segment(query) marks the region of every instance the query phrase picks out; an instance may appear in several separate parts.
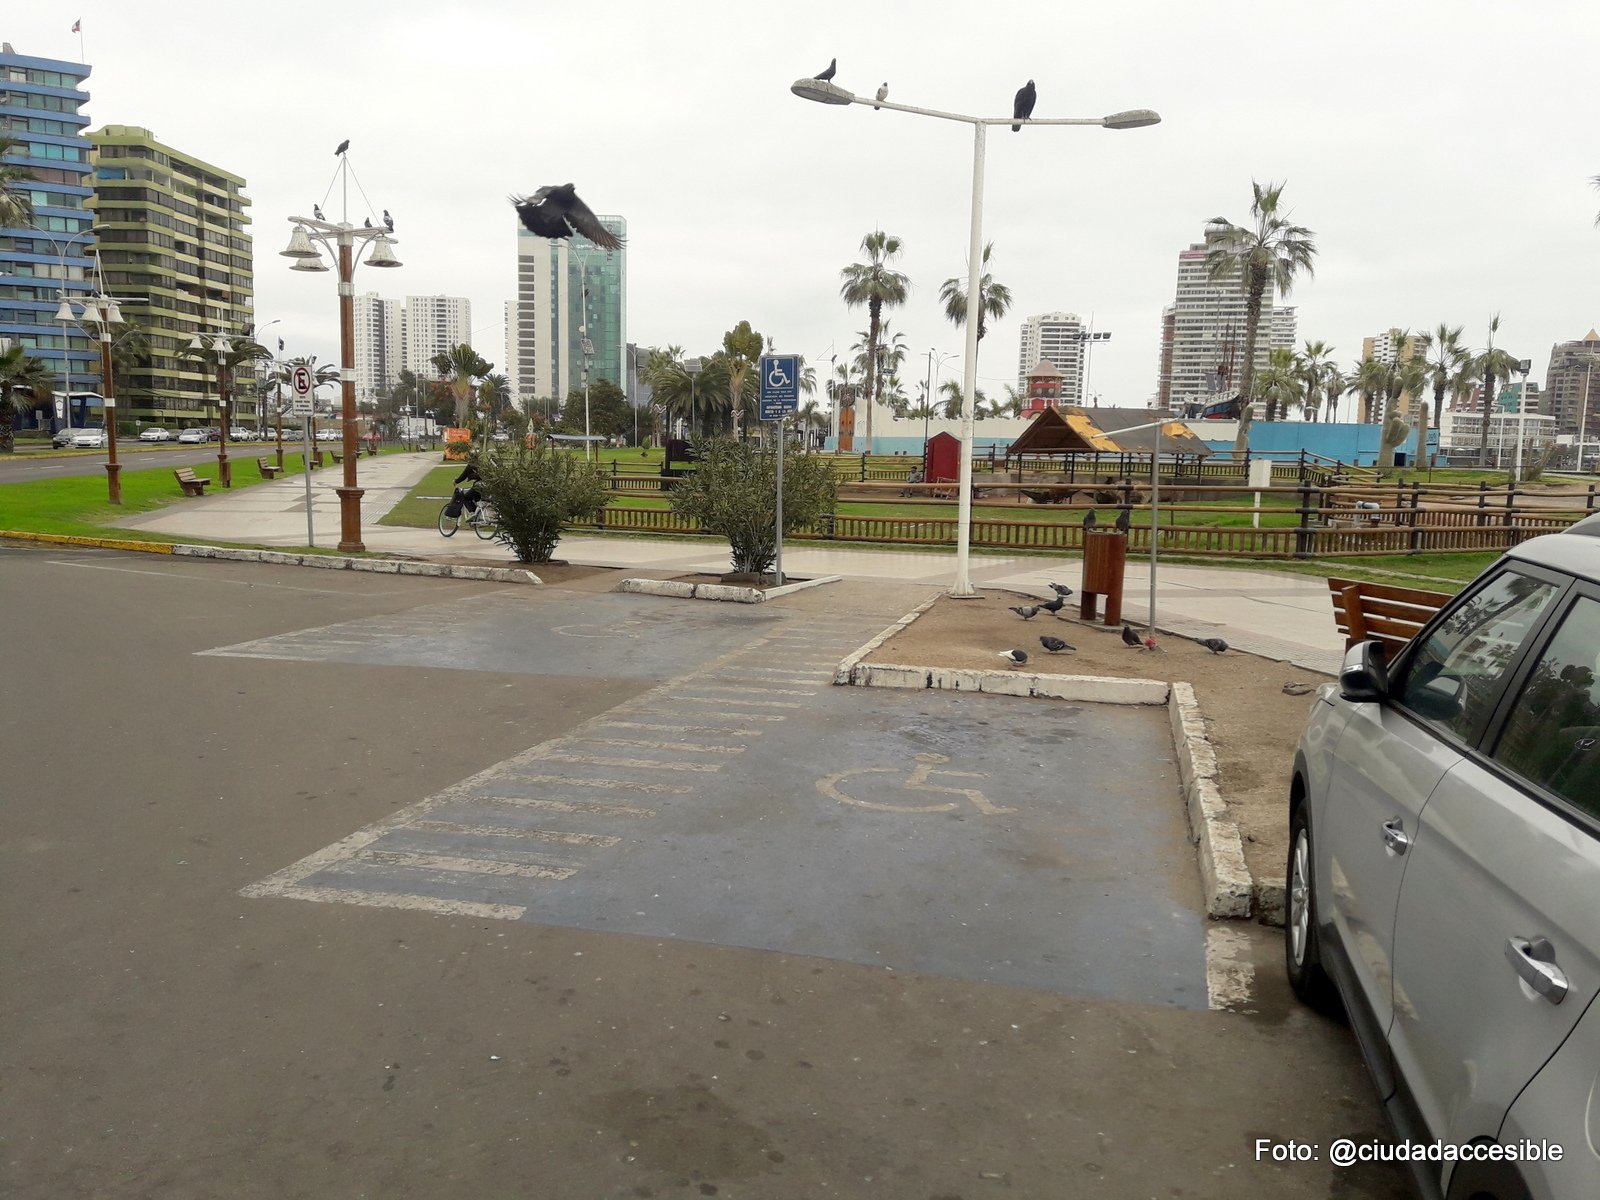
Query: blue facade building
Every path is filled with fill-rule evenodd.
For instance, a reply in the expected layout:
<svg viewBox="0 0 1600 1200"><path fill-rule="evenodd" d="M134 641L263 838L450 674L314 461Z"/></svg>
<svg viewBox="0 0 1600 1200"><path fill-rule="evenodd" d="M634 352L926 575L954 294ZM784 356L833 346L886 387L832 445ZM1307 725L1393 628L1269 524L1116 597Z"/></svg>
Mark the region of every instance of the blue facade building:
<svg viewBox="0 0 1600 1200"><path fill-rule="evenodd" d="M90 98L83 85L91 70L86 64L16 54L9 43L0 48L0 133L18 142L4 162L24 168L34 178L26 187L34 212L32 224L0 228L0 343L21 344L29 355L47 358L57 375L57 395L70 392L77 404L73 424L87 424L89 396L100 391L100 348L81 330L54 320L62 298L93 291L92 223L91 144L84 132L89 120L82 110ZM24 428L57 422L26 417L18 423Z"/></svg>

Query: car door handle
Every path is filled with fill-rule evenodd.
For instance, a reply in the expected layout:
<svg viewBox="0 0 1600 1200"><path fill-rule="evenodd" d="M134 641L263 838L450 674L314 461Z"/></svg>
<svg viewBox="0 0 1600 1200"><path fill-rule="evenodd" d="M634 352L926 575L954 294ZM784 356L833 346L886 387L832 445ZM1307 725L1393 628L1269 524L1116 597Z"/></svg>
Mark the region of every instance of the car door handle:
<svg viewBox="0 0 1600 1200"><path fill-rule="evenodd" d="M1554 950L1549 941L1541 936L1530 940L1513 936L1507 939L1504 951L1506 957L1523 980L1538 993L1553 1004L1560 1004L1569 990L1566 975L1554 963Z"/></svg>
<svg viewBox="0 0 1600 1200"><path fill-rule="evenodd" d="M1403 855L1410 846L1410 839L1404 830L1402 822L1398 817L1382 823L1383 837L1387 848L1396 855Z"/></svg>

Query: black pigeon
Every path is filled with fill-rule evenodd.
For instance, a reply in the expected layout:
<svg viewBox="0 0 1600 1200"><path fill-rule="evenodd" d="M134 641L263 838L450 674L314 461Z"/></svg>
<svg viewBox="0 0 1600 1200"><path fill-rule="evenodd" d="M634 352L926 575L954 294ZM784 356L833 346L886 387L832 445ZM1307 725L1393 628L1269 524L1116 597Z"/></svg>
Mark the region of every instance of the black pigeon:
<svg viewBox="0 0 1600 1200"><path fill-rule="evenodd" d="M1031 606L1013 606L1008 609L1025 620L1032 619L1040 610L1040 606Z"/></svg>
<svg viewBox="0 0 1600 1200"><path fill-rule="evenodd" d="M827 68L817 74L814 78L820 81L831 81L836 73L837 59L832 58Z"/></svg>
<svg viewBox="0 0 1600 1200"><path fill-rule="evenodd" d="M1070 597L1073 593L1073 589L1065 585L1052 582L1047 585L1060 597Z"/></svg>
<svg viewBox="0 0 1600 1200"><path fill-rule="evenodd" d="M364 218L364 228L369 229L373 227L370 218Z"/></svg>
<svg viewBox="0 0 1600 1200"><path fill-rule="evenodd" d="M344 139L339 145L336 150L336 157L345 154L350 144L349 139Z"/></svg>
<svg viewBox="0 0 1600 1200"><path fill-rule="evenodd" d="M1030 117L1034 108L1036 100L1036 93L1034 81L1030 79L1016 94L1014 102L1014 118L1021 119L1026 119ZM1020 131L1021 126L1017 124L1012 124L1012 132Z"/></svg>
<svg viewBox="0 0 1600 1200"><path fill-rule="evenodd" d="M388 210L384 209L382 215L384 223L388 232L394 232L394 222Z"/></svg>
<svg viewBox="0 0 1600 1200"><path fill-rule="evenodd" d="M511 200L524 226L538 236L555 239L569 238L575 232L596 245L609 250L622 249L623 241L607 230L594 213L575 193L573 184L543 186L530 197L511 196Z"/></svg>
<svg viewBox="0 0 1600 1200"><path fill-rule="evenodd" d="M1221 654L1226 652L1230 648L1228 643L1223 639L1216 637L1207 637L1209 638L1200 639L1198 644L1206 648L1215 654Z"/></svg>
<svg viewBox="0 0 1600 1200"><path fill-rule="evenodd" d="M888 98L888 86L886 80L877 91L875 98L880 102ZM875 111L879 110L879 105L875 103L874 107Z"/></svg>
<svg viewBox="0 0 1600 1200"><path fill-rule="evenodd" d="M1013 649L998 655L1014 666L1020 666L1026 664L1029 656L1026 652L1020 649Z"/></svg>
<svg viewBox="0 0 1600 1200"><path fill-rule="evenodd" d="M1082 528L1086 531L1092 530L1096 527L1097 521L1097 516L1094 509L1090 508L1082 519Z"/></svg>
<svg viewBox="0 0 1600 1200"><path fill-rule="evenodd" d="M325 220L324 214L318 205L314 204L312 209L314 216L317 220Z"/></svg>
<svg viewBox="0 0 1600 1200"><path fill-rule="evenodd" d="M1045 635L1040 638L1041 645L1050 653L1058 653L1064 650L1077 650L1074 646L1057 637Z"/></svg>
<svg viewBox="0 0 1600 1200"><path fill-rule="evenodd" d="M1057 595L1054 599L1042 603L1037 606L1040 610L1053 614L1058 614L1066 602L1066 596Z"/></svg>
<svg viewBox="0 0 1600 1200"><path fill-rule="evenodd" d="M1131 509L1124 507L1120 511L1115 523L1116 530L1125 534L1129 532L1131 521Z"/></svg>
<svg viewBox="0 0 1600 1200"><path fill-rule="evenodd" d="M1128 648L1144 649L1144 643L1137 633L1129 625L1124 624L1121 634L1122 641Z"/></svg>

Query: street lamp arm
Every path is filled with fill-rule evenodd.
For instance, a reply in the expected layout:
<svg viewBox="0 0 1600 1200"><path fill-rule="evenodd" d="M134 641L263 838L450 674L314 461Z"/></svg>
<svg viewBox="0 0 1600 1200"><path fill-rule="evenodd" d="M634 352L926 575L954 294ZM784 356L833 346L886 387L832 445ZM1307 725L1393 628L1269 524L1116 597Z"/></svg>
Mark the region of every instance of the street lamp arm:
<svg viewBox="0 0 1600 1200"><path fill-rule="evenodd" d="M994 125L1015 125L1099 126L1113 128L1132 128L1159 123L1159 115L1148 109L1129 110L1102 117L1086 118L1052 118L978 117L855 95L829 82L806 78L791 84L791 91L796 95L819 102L840 105L857 104L971 124Z"/></svg>

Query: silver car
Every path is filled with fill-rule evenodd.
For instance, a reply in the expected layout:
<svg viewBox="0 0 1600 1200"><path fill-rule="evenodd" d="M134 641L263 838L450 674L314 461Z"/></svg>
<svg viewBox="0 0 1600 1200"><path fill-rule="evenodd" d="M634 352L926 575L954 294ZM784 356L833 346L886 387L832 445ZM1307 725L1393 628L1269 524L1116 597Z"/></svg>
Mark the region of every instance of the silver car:
<svg viewBox="0 0 1600 1200"><path fill-rule="evenodd" d="M1321 688L1297 752L1291 789L1286 958L1290 981L1301 998L1320 1006L1342 1001L1397 1135L1424 1155L1410 1167L1424 1195L1489 1200L1600 1197L1600 903L1600 515L1513 548L1442 610L1388 664L1375 641L1350 650L1338 682Z"/></svg>

